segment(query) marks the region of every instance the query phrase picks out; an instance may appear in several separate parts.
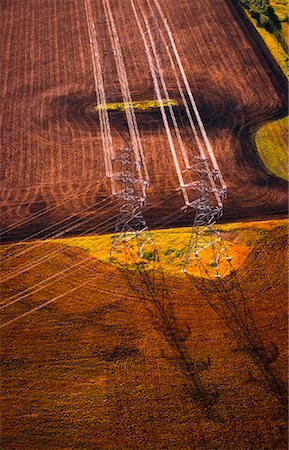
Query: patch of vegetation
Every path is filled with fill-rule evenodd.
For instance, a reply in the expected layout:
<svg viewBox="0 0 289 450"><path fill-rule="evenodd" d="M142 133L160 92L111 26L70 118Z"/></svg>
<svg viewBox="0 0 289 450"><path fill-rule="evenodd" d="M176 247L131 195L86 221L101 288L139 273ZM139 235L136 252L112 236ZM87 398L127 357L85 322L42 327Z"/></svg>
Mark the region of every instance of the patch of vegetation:
<svg viewBox="0 0 289 450"><path fill-rule="evenodd" d="M256 22L259 28L264 28L268 32L273 34L281 45L285 52L289 51L288 50L288 46L283 38L282 31L282 27L280 17L280 13L277 15L272 4L271 4L269 0L240 0L240 1L244 8L248 11L250 15ZM288 21L288 15L284 15L281 16L284 21ZM286 6L283 3L282 6ZM276 2L274 2L276 7Z"/></svg>
<svg viewBox="0 0 289 450"><path fill-rule="evenodd" d="M143 254L143 258L150 261L150 260L154 260L156 255L155 256L155 252L153 251L145 251Z"/></svg>
<svg viewBox="0 0 289 450"><path fill-rule="evenodd" d="M133 109L139 111L144 111L156 109L159 109L161 105L165 107L172 106L176 106L179 104L175 100L169 99L171 100L162 100L161 102L156 100L151 100L137 101L125 103L126 102L110 103L105 104L107 105L100 104L95 107L96 111L106 110L110 112L115 111L124 111L127 109Z"/></svg>
<svg viewBox="0 0 289 450"><path fill-rule="evenodd" d="M288 117L287 117L280 120L266 124L259 129L256 134L256 143L259 154L265 166L271 173L284 179L289 181L288 166Z"/></svg>
<svg viewBox="0 0 289 450"><path fill-rule="evenodd" d="M175 252L175 256L178 257L182 256L186 253L186 249L184 248L182 249L180 249Z"/></svg>
<svg viewBox="0 0 289 450"><path fill-rule="evenodd" d="M220 230L223 234L224 243L232 259L233 267L236 269L242 265L250 252L251 244L257 240L264 230L269 230L274 229L278 226L283 224L287 221L277 220L243 223L233 223L220 225ZM156 261L161 263L163 271L171 275L180 275L187 251L191 233L191 228L176 228L165 230L154 230L151 232L159 257ZM90 255L103 262L114 265L118 262L125 263L120 259L124 256L114 253L110 258L111 241L112 235L103 235L101 236L90 236L59 239L53 241L59 244L80 248ZM155 262L155 254L152 248L146 248L143 254L143 262L146 266L148 271L152 268ZM239 238L236 243L229 234L235 233ZM128 264L128 268L134 268L134 264ZM198 271L194 274L198 276Z"/></svg>
<svg viewBox="0 0 289 450"><path fill-rule="evenodd" d="M243 1L244 5L248 10L250 14L257 22L258 26L264 28L269 32L274 32L276 29L280 31L281 27L280 22L278 17L275 13L273 9L268 0L249 0Z"/></svg>
<svg viewBox="0 0 289 450"><path fill-rule="evenodd" d="M286 77L287 75L288 77L288 54L282 47L274 35L268 32L264 29L263 28L257 27L256 23L257 22L252 19L251 20L256 27L257 30L268 48L270 52L282 70Z"/></svg>
<svg viewBox="0 0 289 450"><path fill-rule="evenodd" d="M252 22L261 36L273 56L285 75L288 76L288 0L239 0L247 11ZM256 145L261 159L268 172L283 179L288 180L288 173L287 169L288 159L288 117L264 125L256 132Z"/></svg>
<svg viewBox="0 0 289 450"><path fill-rule="evenodd" d="M282 30L281 30L283 38L286 43L288 48L288 18L288 11L289 13L288 6L288 0L279 0L273 1L275 0L270 0L270 3L274 10L281 24Z"/></svg>
<svg viewBox="0 0 289 450"><path fill-rule="evenodd" d="M287 20L288 22L288 0L270 0L270 3L272 7L273 7L276 14L281 22Z"/></svg>
<svg viewBox="0 0 289 450"><path fill-rule="evenodd" d="M170 255L170 254L175 252L175 249L173 248L169 248L171 247L168 248L162 253L166 256Z"/></svg>
<svg viewBox="0 0 289 450"><path fill-rule="evenodd" d="M287 67L288 59L288 0L240 0L240 2L247 11L248 15L266 44L273 56L276 60L287 77L288 73L288 65Z"/></svg>

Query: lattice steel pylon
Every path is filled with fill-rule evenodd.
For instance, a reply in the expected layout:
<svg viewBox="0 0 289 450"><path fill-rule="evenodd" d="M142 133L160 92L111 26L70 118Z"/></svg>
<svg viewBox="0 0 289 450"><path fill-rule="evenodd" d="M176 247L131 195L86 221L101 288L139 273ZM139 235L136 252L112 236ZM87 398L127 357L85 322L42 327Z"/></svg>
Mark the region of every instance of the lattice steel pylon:
<svg viewBox="0 0 289 450"><path fill-rule="evenodd" d="M205 159L198 157L195 165L196 181L192 183L191 187L197 192L197 196L196 200L192 202L191 207L195 209L195 215L189 244L185 261L182 269L183 273L191 271L195 274L205 278L222 278L230 274L232 270L231 258L228 253L217 225L217 221L223 215L223 207L221 202L217 203L214 188L209 181L212 176L215 182L219 176L217 172L212 173ZM219 188L218 197L222 200L226 197L226 192Z"/></svg>
<svg viewBox="0 0 289 450"><path fill-rule="evenodd" d="M120 210L115 229L112 245L109 256L118 259L120 263L127 262L127 258L131 259L133 263L137 263L142 260L145 250L153 249L153 242L146 221L143 216L142 210L146 201L146 196L142 195L146 191L147 181L135 177L137 172L136 163L132 162L131 154L132 150L128 147L120 150L120 156L116 158L115 163L120 165L120 170L115 176L116 181L121 185L117 195L121 201Z"/></svg>

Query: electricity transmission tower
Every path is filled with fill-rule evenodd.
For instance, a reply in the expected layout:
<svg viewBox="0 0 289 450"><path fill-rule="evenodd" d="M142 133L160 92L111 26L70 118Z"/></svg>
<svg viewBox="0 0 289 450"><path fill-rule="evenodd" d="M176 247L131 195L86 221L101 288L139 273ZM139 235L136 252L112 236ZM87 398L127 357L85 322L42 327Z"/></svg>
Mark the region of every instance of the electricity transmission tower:
<svg viewBox="0 0 289 450"><path fill-rule="evenodd" d="M199 157L194 166L197 181L193 182L191 186L197 193L197 198L192 202L190 206L195 209L195 214L192 231L185 261L183 267L183 272L187 272L191 269L197 269L198 274L205 278L222 278L230 273L232 269L231 264L231 258L228 254L226 249L220 232L217 226L217 222L223 213L223 206L221 202L216 203L216 196L214 195L214 189L210 182L211 177L215 182L219 176L217 171L212 172L206 163L206 160ZM226 194L224 190L220 189L218 193L221 201L225 198Z"/></svg>
<svg viewBox="0 0 289 450"><path fill-rule="evenodd" d="M183 195L186 208L195 209L193 228L187 253L183 268L184 273L197 266L200 276L221 278L230 273L231 263L216 223L223 212L223 200L226 194L226 187L193 95L172 33L158 1L152 0L156 8L149 7L149 17L145 9L131 0L131 4L145 48L147 59L167 136L169 147L179 181L179 187ZM91 47L96 96L99 107L100 128L104 153L104 159L106 175L110 179L112 194L116 193L121 201L121 205L110 255L130 252L137 259L142 259L145 250L152 241L142 210L146 200L146 189L149 177L144 155L141 138L134 110L131 106L132 100L123 51L111 5L109 0L103 0L104 16L99 22L98 29L102 37L101 50L98 42L99 38L93 19L93 13L90 0L84 0L88 28ZM122 149L119 158L115 159L112 132L107 107L106 90L112 91L112 87L115 83L112 70L119 82L130 138L131 148ZM191 136L194 140L199 156L193 164L176 117L175 112L170 104L170 95L165 74L167 66L174 75L187 117ZM121 167L116 176L112 161ZM168 102L168 111L164 109L163 99ZM109 61L113 59L113 71ZM134 162L130 159L133 153Z"/></svg>
<svg viewBox="0 0 289 450"><path fill-rule="evenodd" d="M142 8L137 8L133 0L131 0L133 9L146 51L148 62L167 135L170 149L174 162L185 204L185 209L195 209L195 215L192 233L185 261L183 267L183 272L192 269L203 277L213 276L220 278L230 273L230 258L227 253L220 233L216 227L216 223L223 212L223 200L226 195L226 186L202 121L169 25L158 2L154 1L156 8L156 12L150 8L151 16L146 18L146 11ZM169 106L168 110L172 126L168 123L167 114L162 106L162 98L166 99L169 105L169 93L163 68L162 61L162 56L166 56L167 64L171 66L191 130L191 137L194 137L194 148L198 150L199 155L191 163L191 152L187 153L187 147L173 109Z"/></svg>
<svg viewBox="0 0 289 450"><path fill-rule="evenodd" d="M136 177L137 170L136 165L132 160L131 155L132 150L128 148L121 149L120 155L114 162L119 164L120 168L119 172L115 176L116 181L121 185L117 195L121 201L120 210L115 229L110 255L118 258L121 262L125 262L130 257L134 263L139 262L143 257L145 249L154 245L146 222L142 213L142 209L146 202L146 198L143 194L146 190L147 182Z"/></svg>

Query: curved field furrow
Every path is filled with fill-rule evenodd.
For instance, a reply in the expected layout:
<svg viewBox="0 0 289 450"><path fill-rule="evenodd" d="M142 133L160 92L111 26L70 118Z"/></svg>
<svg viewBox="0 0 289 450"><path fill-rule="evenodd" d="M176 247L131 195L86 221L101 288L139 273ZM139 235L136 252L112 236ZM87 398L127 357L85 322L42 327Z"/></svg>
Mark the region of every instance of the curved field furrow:
<svg viewBox="0 0 289 450"><path fill-rule="evenodd" d="M43 212L42 219L30 224L29 229L36 232L53 222L93 204L98 196L110 195L109 180L105 179L104 157L100 134L98 113L94 110L96 99L94 91L91 55L84 5L80 0L33 1L28 4L18 0L12 0L6 3L1 20L8 38L2 41L2 53L4 58L3 85L2 149L3 173L3 224L5 228L33 216L37 210ZM190 85L228 189L223 220L284 216L287 211L287 184L268 174L259 159L253 141L254 130L264 121L285 115L287 104L285 78L236 1L220 0L205 0L201 3L182 0L178 3L162 0L161 4L169 23ZM145 214L150 225L154 226L156 217L165 212L158 210L158 199L169 195L165 208L175 212L175 225L191 224L192 216L181 211L183 202L160 111L135 112L151 181ZM130 89L133 100L150 100L156 98L144 47L130 3L110 2L119 38ZM107 101L121 101L120 87L101 0L92 0L92 6L101 58ZM197 148L185 115L174 72L161 45L159 60L163 62L164 76L169 96L180 104L175 110L177 122L189 159L193 160ZM110 113L114 150L131 145L124 113ZM152 24L153 1L141 0L139 4ZM5 238L14 240L26 236L24 229L18 228ZM186 183L191 180L192 174L182 166L182 175ZM178 138L170 122L174 145L178 146ZM151 25L158 46L157 30ZM66 196L72 197L63 209ZM104 181L95 188L95 182L100 179ZM97 228L98 218L96 213L94 222Z"/></svg>

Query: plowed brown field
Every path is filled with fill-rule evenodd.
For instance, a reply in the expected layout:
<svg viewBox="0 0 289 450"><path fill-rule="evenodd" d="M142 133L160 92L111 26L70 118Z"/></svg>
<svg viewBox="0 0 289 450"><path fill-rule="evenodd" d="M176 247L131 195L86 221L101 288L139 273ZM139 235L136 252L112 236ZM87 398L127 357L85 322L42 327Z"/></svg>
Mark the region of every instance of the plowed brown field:
<svg viewBox="0 0 289 450"><path fill-rule="evenodd" d="M81 0L41 0L26 2L20 0L2 1L1 6L3 68L1 84L2 121L1 126L3 186L2 219L6 232L2 239L18 239L40 232L39 237L73 227L67 233L76 234L93 228L103 231L113 228L116 209L109 197L109 185L104 176L104 165L97 113L93 111L95 100L91 58L84 6ZM269 119L282 116L286 110L286 80L236 1L230 0L178 1L161 0L162 5L171 26L181 57L229 191L225 206L224 220L283 216L287 210L287 184L267 174L257 155L252 135L259 124ZM152 226L191 224L192 218L180 211L182 201L178 185L163 126L159 113L136 113L151 179L146 216ZM123 49L128 77L134 100L154 98L153 86L145 56L143 45L131 11L126 2L118 1L111 3ZM125 145L127 140L127 127L120 113L113 118L113 135L116 148ZM101 1L95 0L93 4L99 42L105 48L106 37ZM115 83L115 75L110 59L105 60L105 76L111 101L120 96ZM174 78L167 70L167 78L171 97L178 99Z"/></svg>

